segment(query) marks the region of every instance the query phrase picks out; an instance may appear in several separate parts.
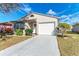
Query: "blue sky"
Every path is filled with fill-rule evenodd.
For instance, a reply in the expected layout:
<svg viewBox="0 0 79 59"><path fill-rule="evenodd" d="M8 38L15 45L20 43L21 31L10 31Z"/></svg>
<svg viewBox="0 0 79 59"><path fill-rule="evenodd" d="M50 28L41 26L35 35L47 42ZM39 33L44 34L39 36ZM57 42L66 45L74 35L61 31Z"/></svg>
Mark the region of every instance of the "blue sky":
<svg viewBox="0 0 79 59"><path fill-rule="evenodd" d="M25 3L18 4L20 5L20 10L15 10L15 9L10 12L6 14L3 14L0 10L0 22L4 22L17 20L26 15L31 11L36 12L47 14L50 14L52 16L57 16L60 20L60 22L65 22L69 24L74 24L78 22L79 22L79 4L77 3L27 3L29 4Z"/></svg>

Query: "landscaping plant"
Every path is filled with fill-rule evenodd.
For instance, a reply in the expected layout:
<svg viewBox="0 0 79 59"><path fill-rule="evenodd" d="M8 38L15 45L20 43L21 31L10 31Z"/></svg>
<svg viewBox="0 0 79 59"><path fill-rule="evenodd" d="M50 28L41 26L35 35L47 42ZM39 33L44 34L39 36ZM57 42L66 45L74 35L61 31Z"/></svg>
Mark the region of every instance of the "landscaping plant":
<svg viewBox="0 0 79 59"><path fill-rule="evenodd" d="M6 28L5 30L7 34L13 34L13 32L12 28Z"/></svg>
<svg viewBox="0 0 79 59"><path fill-rule="evenodd" d="M65 23L61 23L58 25L59 31L61 34L63 38L65 32L68 30L70 30L71 26L69 24Z"/></svg>
<svg viewBox="0 0 79 59"><path fill-rule="evenodd" d="M3 27L0 31L0 38L2 38L2 40L6 40L5 37L6 37L6 33ZM3 39L3 37L4 37L4 38Z"/></svg>
<svg viewBox="0 0 79 59"><path fill-rule="evenodd" d="M26 29L25 31L26 35L32 35L33 30L31 29Z"/></svg>
<svg viewBox="0 0 79 59"><path fill-rule="evenodd" d="M19 29L16 29L15 31L17 36L18 34L19 36L23 35L23 30Z"/></svg>

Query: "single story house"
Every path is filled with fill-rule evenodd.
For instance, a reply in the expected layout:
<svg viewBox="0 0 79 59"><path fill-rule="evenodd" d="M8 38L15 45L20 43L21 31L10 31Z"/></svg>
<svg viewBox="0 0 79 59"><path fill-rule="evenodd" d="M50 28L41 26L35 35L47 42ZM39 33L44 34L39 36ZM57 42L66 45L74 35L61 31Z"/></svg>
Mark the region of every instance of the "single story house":
<svg viewBox="0 0 79 59"><path fill-rule="evenodd" d="M9 27L14 29L13 30L20 28L24 30L30 28L28 29L32 29L33 30L33 34L37 34L41 35L39 34L46 35L54 35L56 30L56 28L58 25L58 18L48 15L34 12L33 12L29 14L28 15L23 17L20 19L16 21L15 21L8 22L13 24L10 26L6 25ZM25 34L25 32L22 33Z"/></svg>
<svg viewBox="0 0 79 59"><path fill-rule="evenodd" d="M56 30L56 28L58 25L58 18L48 15L34 12L32 13L31 13L25 17L24 17L23 21L26 21L25 24L28 24L30 28L34 29L33 30L33 33L37 34L48 35L54 35Z"/></svg>

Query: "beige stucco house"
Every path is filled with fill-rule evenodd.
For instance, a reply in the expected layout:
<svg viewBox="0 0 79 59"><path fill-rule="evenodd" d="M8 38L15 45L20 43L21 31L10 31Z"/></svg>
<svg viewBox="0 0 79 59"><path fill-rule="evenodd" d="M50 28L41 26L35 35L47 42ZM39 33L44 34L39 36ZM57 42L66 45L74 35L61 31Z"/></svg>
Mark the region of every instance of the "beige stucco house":
<svg viewBox="0 0 79 59"><path fill-rule="evenodd" d="M45 35L54 35L55 34L55 30L58 25L58 18L50 16L51 15L47 15L39 13L34 12L27 15L28 16L22 17L24 18L20 20L23 20L25 23L25 29L28 27L32 29L33 29L33 33L36 34L42 35L40 34Z"/></svg>

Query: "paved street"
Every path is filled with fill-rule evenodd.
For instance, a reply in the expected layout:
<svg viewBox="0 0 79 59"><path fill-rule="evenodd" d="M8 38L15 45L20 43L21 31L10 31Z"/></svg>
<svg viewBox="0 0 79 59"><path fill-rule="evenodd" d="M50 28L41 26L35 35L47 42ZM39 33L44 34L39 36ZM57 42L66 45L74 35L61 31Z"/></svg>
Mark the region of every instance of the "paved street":
<svg viewBox="0 0 79 59"><path fill-rule="evenodd" d="M0 52L0 56L59 56L60 55L57 42L56 36L43 35L39 35L37 36L32 38L24 41L12 46L1 51Z"/></svg>

